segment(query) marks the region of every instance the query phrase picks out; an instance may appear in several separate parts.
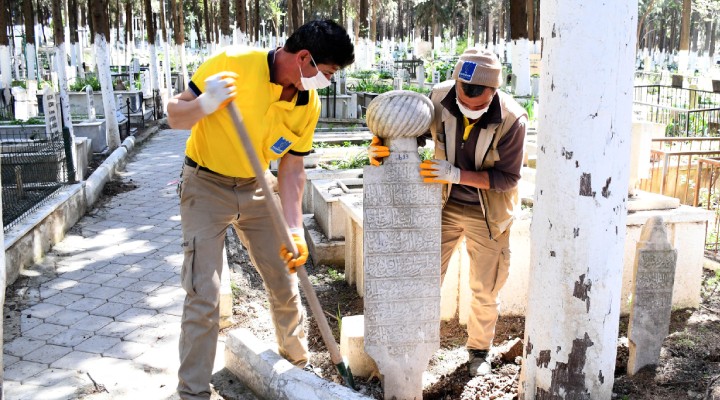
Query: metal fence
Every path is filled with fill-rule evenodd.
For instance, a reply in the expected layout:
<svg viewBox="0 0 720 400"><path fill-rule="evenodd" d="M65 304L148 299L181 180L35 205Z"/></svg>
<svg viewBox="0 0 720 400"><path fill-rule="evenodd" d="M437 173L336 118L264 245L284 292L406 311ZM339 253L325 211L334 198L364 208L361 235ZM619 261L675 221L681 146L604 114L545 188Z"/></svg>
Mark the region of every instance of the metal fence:
<svg viewBox="0 0 720 400"><path fill-rule="evenodd" d="M48 135L44 131L36 132L30 132L19 126L17 130L4 130L0 139L1 158L2 212L4 232L8 230L19 223L23 217L47 203L63 185L75 182L74 164L72 158L70 133L66 128L62 134Z"/></svg>
<svg viewBox="0 0 720 400"><path fill-rule="evenodd" d="M714 211L714 221L708 224L706 228L705 250L707 255L717 260L720 253L720 193L717 188L718 178L720 175L720 157L713 157L709 158L699 158L697 164L697 183L695 186L694 196L692 205L696 207L701 207Z"/></svg>
<svg viewBox="0 0 720 400"><path fill-rule="evenodd" d="M697 90L656 85L635 86L633 109L640 119L666 125L666 137L711 137L720 136L720 93Z"/></svg>

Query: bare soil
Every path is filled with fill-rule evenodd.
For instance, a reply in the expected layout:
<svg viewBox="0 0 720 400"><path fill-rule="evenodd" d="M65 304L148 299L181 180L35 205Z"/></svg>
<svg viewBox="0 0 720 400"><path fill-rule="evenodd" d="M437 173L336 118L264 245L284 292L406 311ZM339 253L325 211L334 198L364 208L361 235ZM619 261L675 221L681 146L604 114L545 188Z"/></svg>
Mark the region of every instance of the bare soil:
<svg viewBox="0 0 720 400"><path fill-rule="evenodd" d="M706 271L702 292L702 306L697 309L673 310L670 332L664 343L657 368L649 367L632 377L625 376L628 355L627 338L627 317L621 317L613 398L639 400L720 399L720 299L719 278L712 271ZM428 400L516 399L522 357L504 361L499 355L495 355L492 375L472 378L467 375L466 329L455 320L441 322L441 346L430 361L425 376L423 399ZM234 300L233 309L235 324L222 332L238 327L249 329L260 339L274 344L274 332L261 279L250 263L247 255L234 234L228 236L228 251ZM363 301L354 288L346 284L342 269L332 265L321 265L314 267L309 262L307 270L337 342L340 338L338 317L363 314ZM308 313L308 332L311 360L316 372L325 379L342 384L323 342L313 316ZM494 345L499 348L514 339L524 339L524 317L501 316L497 325ZM359 392L377 399L383 399L382 387L378 377L367 379L354 376Z"/></svg>

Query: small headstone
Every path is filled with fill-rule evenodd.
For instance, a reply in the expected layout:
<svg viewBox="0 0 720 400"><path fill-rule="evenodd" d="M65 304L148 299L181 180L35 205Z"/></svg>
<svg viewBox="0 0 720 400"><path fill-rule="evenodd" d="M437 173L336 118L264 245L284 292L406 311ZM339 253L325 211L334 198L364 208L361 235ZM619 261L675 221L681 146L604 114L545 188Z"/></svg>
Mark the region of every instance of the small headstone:
<svg viewBox="0 0 720 400"><path fill-rule="evenodd" d="M425 80L425 70L423 65L421 64L416 67L416 76L419 88L422 89L424 88Z"/></svg>
<svg viewBox="0 0 720 400"><path fill-rule="evenodd" d="M667 232L661 217L657 216L649 219L643 227L637 247L632 283L632 305L630 311L628 331L629 347L629 356L627 370L629 375L633 375L645 366L657 364L663 340L667 336L669 329L675 269L677 260L677 250L673 249L667 238Z"/></svg>
<svg viewBox="0 0 720 400"><path fill-rule="evenodd" d="M88 121L93 122L96 120L96 112L94 102L94 95L92 87L89 84L87 87L86 85L87 103L87 109Z"/></svg>
<svg viewBox="0 0 720 400"><path fill-rule="evenodd" d="M439 83L440 81L440 72L436 70L433 70L432 73L432 83L435 84Z"/></svg>
<svg viewBox="0 0 720 400"><path fill-rule="evenodd" d="M52 88L46 87L43 92L43 103L46 126L46 131L49 137L57 137L61 135L59 104L59 98Z"/></svg>

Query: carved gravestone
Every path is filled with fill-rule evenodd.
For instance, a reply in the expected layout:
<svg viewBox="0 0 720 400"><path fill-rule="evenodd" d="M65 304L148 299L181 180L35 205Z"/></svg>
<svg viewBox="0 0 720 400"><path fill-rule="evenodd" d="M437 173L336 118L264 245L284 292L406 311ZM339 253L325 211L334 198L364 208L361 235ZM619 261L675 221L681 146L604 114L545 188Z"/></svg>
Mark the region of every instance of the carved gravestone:
<svg viewBox="0 0 720 400"><path fill-rule="evenodd" d="M96 120L96 112L94 102L94 95L92 87L89 84L87 87L86 85L87 103L87 107L88 121L93 122Z"/></svg>
<svg viewBox="0 0 720 400"><path fill-rule="evenodd" d="M46 87L43 92L43 103L46 126L46 130L48 137L61 137L61 125L59 107L59 98L55 92L50 87Z"/></svg>
<svg viewBox="0 0 720 400"><path fill-rule="evenodd" d="M433 113L433 106L427 97L408 91L392 91L380 95L370 103L367 112L367 125L390 149L390 154L380 167L364 167L363 213L365 350L375 361L382 376L385 399L422 399L422 376L432 355L439 347L440 291L441 185L423 183L418 171L420 162L416 137L428 130Z"/></svg>
<svg viewBox="0 0 720 400"><path fill-rule="evenodd" d="M645 366L657 364L663 340L667 336L669 329L675 269L677 258L677 250L673 249L667 238L667 233L661 217L651 217L643 227L637 247L632 282L632 303L630 314L628 330L629 348L629 357L627 369L629 375L633 375Z"/></svg>

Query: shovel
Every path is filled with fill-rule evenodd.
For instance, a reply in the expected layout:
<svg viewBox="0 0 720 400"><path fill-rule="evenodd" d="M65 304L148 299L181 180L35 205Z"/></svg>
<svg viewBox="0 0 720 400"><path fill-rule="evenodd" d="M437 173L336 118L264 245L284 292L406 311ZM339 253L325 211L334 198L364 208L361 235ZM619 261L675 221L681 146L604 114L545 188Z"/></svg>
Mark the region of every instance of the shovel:
<svg viewBox="0 0 720 400"><path fill-rule="evenodd" d="M251 141L243 123L240 111L232 101L227 107L236 129L237 133L263 192L268 199L266 203L269 209L273 223L287 249L292 249L294 256L300 256L288 228L287 224L276 202L271 198L272 194L265 178L264 172L256 155ZM335 341L316 294L312 285L309 280L305 267L303 265L295 268L312 313L315 317L323 340L330 353L331 359L347 386L356 390L354 379L349 366L344 363L337 344Z"/></svg>

